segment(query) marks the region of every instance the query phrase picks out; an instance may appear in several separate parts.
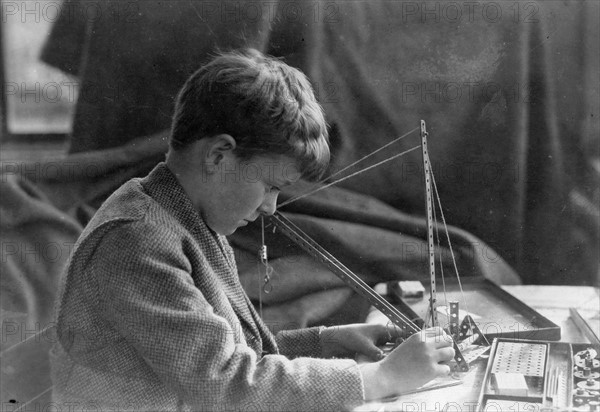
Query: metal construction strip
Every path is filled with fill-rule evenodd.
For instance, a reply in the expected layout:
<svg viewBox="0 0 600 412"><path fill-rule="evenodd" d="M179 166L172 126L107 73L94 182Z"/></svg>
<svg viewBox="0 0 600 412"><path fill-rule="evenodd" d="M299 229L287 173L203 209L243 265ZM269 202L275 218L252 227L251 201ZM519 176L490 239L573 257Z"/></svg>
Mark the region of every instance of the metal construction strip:
<svg viewBox="0 0 600 412"><path fill-rule="evenodd" d="M435 267L434 238L433 207L431 180L431 172L427 146L427 134L425 121L421 119L420 124L423 161L425 193L425 207L427 219L427 231L428 249L429 265L430 283L431 287L430 292L430 309L432 325L438 325L438 317L436 308L437 302Z"/></svg>
<svg viewBox="0 0 600 412"><path fill-rule="evenodd" d="M270 219L271 223L275 226L283 233L308 253L322 263L350 287L366 299L376 308L389 318L395 325L403 330L413 333L421 331L413 322L395 307L377 293L359 277L346 267L316 242L298 229L293 223L279 213L275 213Z"/></svg>
<svg viewBox="0 0 600 412"><path fill-rule="evenodd" d="M277 212L269 218L271 223L285 235L309 254L322 263L357 293L366 298L368 302L385 315L398 327L404 331L412 333L416 333L420 331L419 327L395 307L377 293L359 277L339 261L288 219ZM427 133L425 123L422 119L420 124L424 166L424 173L426 192L426 204L428 228L429 263L430 269L431 289L430 308L433 324L438 325L436 305L435 280L435 260L433 238L433 207L431 181L431 172L429 158L427 151ZM458 369L466 372L469 368L456 341L452 340Z"/></svg>

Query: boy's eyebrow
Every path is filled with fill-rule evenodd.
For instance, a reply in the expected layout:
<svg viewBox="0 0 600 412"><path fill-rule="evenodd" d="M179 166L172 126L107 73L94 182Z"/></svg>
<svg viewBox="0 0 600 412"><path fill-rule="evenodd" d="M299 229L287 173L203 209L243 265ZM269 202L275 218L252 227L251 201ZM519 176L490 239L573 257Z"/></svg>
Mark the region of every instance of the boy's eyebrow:
<svg viewBox="0 0 600 412"><path fill-rule="evenodd" d="M286 187L291 185L296 182L296 180L286 179L274 179L272 182L274 185L280 188Z"/></svg>

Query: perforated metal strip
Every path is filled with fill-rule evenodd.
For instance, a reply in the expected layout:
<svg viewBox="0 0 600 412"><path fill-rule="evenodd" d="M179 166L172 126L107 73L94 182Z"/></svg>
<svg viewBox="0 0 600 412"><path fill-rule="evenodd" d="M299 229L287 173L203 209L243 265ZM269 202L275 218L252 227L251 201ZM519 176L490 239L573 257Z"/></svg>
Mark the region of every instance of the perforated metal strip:
<svg viewBox="0 0 600 412"><path fill-rule="evenodd" d="M434 232L433 213L432 187L431 182L431 172L427 146L427 134L425 121L421 119L420 127L424 172L425 196L425 205L427 220L428 258L429 256L430 292L430 309L432 324L433 326L438 325L438 317L436 308L437 302L435 267L434 241L433 236Z"/></svg>
<svg viewBox="0 0 600 412"><path fill-rule="evenodd" d="M270 219L273 224L285 235L297 244L308 253L325 265L338 277L359 294L367 299L371 304L385 315L398 327L409 332L415 333L421 330L407 317L377 293L360 278L312 239L298 228L290 221L279 213L275 213Z"/></svg>

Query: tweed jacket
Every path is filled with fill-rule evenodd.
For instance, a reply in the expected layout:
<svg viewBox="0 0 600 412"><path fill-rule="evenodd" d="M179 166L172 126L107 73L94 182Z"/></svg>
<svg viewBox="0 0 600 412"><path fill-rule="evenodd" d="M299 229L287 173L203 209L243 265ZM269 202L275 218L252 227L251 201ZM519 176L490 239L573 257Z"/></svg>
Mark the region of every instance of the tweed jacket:
<svg viewBox="0 0 600 412"><path fill-rule="evenodd" d="M315 359L320 351L318 333L314 328L273 335L261 320L242 288L238 278L233 252L226 239L208 228L174 176L162 162L145 178L131 180L118 189L101 207L79 238L62 279L56 308L57 340L50 353L53 384L53 401L71 411L94 408L98 410L333 410L348 409L360 404L363 398L363 383L356 362L344 359Z"/></svg>

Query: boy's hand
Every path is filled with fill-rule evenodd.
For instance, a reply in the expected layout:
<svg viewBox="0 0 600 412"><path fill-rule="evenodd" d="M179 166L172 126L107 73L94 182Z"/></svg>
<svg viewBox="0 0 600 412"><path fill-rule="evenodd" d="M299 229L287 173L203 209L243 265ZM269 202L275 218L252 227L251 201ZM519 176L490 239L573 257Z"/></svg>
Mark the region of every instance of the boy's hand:
<svg viewBox="0 0 600 412"><path fill-rule="evenodd" d="M400 336L399 329L391 325L387 326L378 324L350 324L324 328L320 335L322 350L322 356L326 358L335 357L349 357L353 358L357 355L363 355L374 361L382 360L383 356L383 351L376 345L382 345L388 342L394 341Z"/></svg>
<svg viewBox="0 0 600 412"><path fill-rule="evenodd" d="M366 401L400 394L417 388L437 377L448 375L451 371L447 364L454 356L454 351L451 339L441 328L437 327L424 330L413 335L395 349L383 360L372 363L366 363L359 366L362 374L365 387L365 393Z"/></svg>

